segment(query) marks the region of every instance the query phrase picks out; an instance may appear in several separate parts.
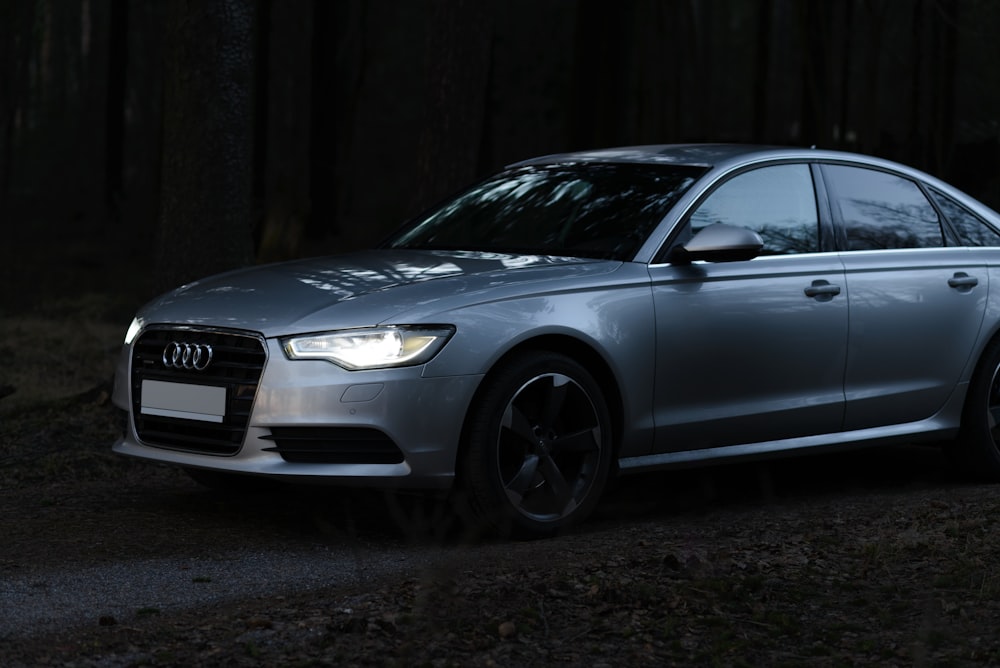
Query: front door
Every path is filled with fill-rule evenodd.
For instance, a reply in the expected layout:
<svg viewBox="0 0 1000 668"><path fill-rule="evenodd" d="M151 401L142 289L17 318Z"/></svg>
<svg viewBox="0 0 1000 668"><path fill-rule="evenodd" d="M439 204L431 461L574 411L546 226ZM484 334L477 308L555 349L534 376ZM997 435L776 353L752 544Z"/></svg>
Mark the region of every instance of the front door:
<svg viewBox="0 0 1000 668"><path fill-rule="evenodd" d="M811 170L807 164L784 164L757 168L731 178L709 194L690 216L691 234L714 222L745 226L759 233L766 242L761 256L748 261L721 263L696 262L688 266L656 265L650 266L657 326L656 387L655 391L656 453L672 452L776 440L838 431L843 420L844 403L843 382L848 331L848 306L843 267L836 252L823 252Z"/></svg>

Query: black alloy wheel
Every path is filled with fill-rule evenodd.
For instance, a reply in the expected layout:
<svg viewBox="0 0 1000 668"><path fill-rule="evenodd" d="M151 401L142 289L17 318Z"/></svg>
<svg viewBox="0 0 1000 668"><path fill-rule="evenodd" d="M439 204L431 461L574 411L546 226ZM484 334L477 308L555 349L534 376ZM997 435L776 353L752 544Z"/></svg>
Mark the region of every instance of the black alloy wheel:
<svg viewBox="0 0 1000 668"><path fill-rule="evenodd" d="M545 352L530 352L509 360L496 374L490 376L471 417L464 480L471 513L491 531L528 537L545 537L564 531L585 518L597 503L608 476L612 454L612 429L610 417L601 388L583 366L567 356Z"/></svg>
<svg viewBox="0 0 1000 668"><path fill-rule="evenodd" d="M1000 481L1000 341L994 341L986 349L970 382L964 410L960 435L954 451L958 464L969 474L977 479Z"/></svg>

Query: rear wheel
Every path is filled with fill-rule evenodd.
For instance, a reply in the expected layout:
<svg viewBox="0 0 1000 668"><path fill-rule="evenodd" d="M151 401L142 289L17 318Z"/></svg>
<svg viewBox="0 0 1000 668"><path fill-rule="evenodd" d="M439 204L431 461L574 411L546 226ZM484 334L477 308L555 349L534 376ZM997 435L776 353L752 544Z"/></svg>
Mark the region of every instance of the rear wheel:
<svg viewBox="0 0 1000 668"><path fill-rule="evenodd" d="M955 448L958 462L963 469L977 478L1000 481L1000 340L990 345L984 353L970 383L965 405L960 436Z"/></svg>
<svg viewBox="0 0 1000 668"><path fill-rule="evenodd" d="M563 531L583 520L595 507L607 480L612 454L612 425L604 396L591 374L573 359L556 353L531 352L514 357L488 378L470 417L466 454L462 474L467 504L477 527L495 533L543 538Z"/></svg>

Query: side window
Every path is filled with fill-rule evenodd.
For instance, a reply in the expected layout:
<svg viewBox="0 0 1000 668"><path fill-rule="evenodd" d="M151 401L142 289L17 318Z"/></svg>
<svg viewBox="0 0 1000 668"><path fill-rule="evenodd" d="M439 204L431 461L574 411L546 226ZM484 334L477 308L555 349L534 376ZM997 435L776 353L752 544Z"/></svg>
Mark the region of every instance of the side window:
<svg viewBox="0 0 1000 668"><path fill-rule="evenodd" d="M930 188L932 197L944 215L958 234L963 244L967 246L1000 246L1000 234L977 216L949 197Z"/></svg>
<svg viewBox="0 0 1000 668"><path fill-rule="evenodd" d="M897 176L876 170L838 165L824 165L824 175L831 190L833 207L839 214L845 228L848 250L863 250L939 247L945 245L942 230L936 211L915 183Z"/></svg>
<svg viewBox="0 0 1000 668"><path fill-rule="evenodd" d="M809 166L804 163L763 167L737 175L721 185L691 214L690 221L692 235L713 223L724 223L748 228L758 233L764 241L763 255L815 252L819 249L817 205Z"/></svg>

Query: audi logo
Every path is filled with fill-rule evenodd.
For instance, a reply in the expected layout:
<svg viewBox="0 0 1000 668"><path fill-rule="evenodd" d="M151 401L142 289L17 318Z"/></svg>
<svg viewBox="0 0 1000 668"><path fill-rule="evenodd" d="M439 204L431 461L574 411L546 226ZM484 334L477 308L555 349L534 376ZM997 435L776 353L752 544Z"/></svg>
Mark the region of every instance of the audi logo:
<svg viewBox="0 0 1000 668"><path fill-rule="evenodd" d="M211 345L205 344L191 344L184 342L171 342L164 348L162 359L164 366L171 368L202 371L206 369L212 360L213 352Z"/></svg>

